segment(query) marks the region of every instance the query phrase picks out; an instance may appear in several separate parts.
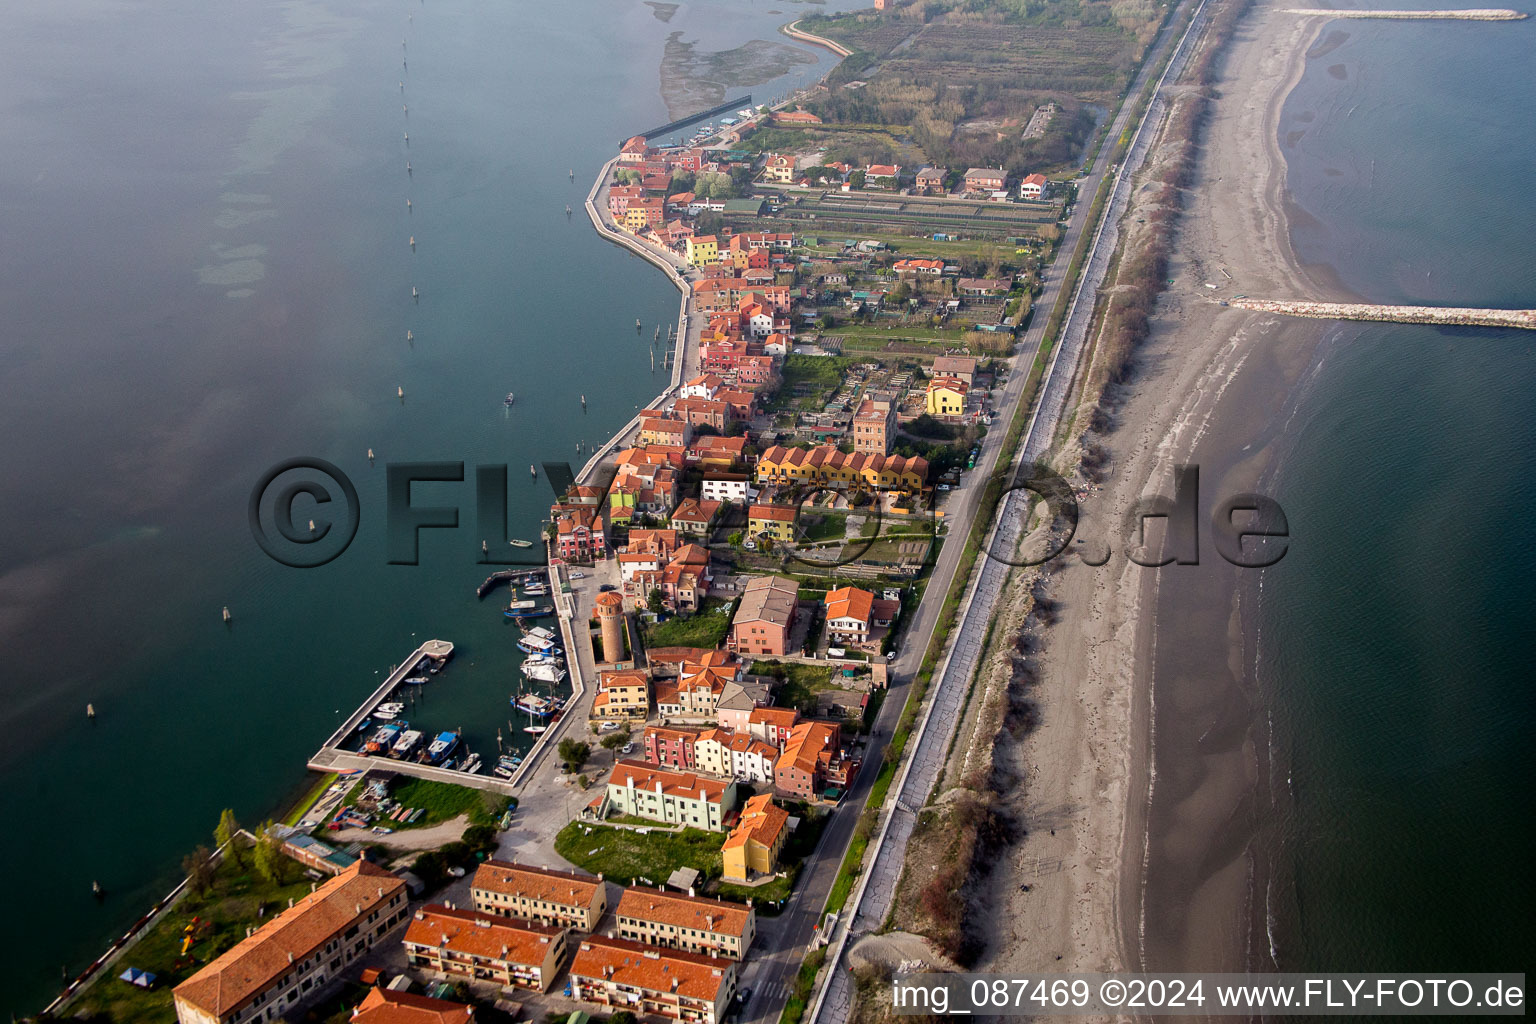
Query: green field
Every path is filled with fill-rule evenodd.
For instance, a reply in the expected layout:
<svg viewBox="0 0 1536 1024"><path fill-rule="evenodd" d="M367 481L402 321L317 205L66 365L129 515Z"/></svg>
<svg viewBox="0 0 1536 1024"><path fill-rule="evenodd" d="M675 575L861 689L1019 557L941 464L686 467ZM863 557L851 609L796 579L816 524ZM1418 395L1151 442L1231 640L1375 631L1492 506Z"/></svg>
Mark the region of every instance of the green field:
<svg viewBox="0 0 1536 1024"><path fill-rule="evenodd" d="M705 648L716 648L723 642L729 630L731 611L725 607L717 607L684 616L675 616L662 623L644 626L643 634L646 647L652 648L675 646Z"/></svg>
<svg viewBox="0 0 1536 1024"><path fill-rule="evenodd" d="M677 833L653 830L643 835L632 830L571 822L556 837L556 851L568 861L593 874L601 873L608 880L624 883L643 877L661 886L671 873L679 868L694 868L709 878L718 878L722 869L721 848L725 834L689 827Z"/></svg>
<svg viewBox="0 0 1536 1024"><path fill-rule="evenodd" d="M471 824L494 825L510 804L510 798L491 792L425 779L402 777L390 788L390 797L408 808L422 808L425 812L413 823L408 825L386 820L379 823L397 831L427 827L467 815ZM343 803L353 807L362 793L364 784L360 780L348 794Z"/></svg>

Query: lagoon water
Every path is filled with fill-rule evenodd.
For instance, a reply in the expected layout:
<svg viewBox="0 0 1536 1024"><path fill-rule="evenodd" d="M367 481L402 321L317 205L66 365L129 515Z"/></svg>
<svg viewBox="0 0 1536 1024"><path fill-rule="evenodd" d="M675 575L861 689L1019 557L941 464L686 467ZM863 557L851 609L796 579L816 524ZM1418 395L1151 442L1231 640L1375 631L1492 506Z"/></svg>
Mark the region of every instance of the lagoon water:
<svg viewBox="0 0 1536 1024"><path fill-rule="evenodd" d="M304 782L303 761L389 667L429 636L454 640L459 654L412 716L432 730L462 728L470 747L487 752L507 725L518 656L496 600L480 602L473 466L509 465L511 536L535 537L552 495L525 467L544 460L578 463L576 443L601 441L665 384L648 355L656 325L676 321L676 293L652 267L597 238L580 208L594 173L626 134L668 120L657 69L672 32L706 52L769 39L804 6L755 2L486 4L462 0L117 3L106 0L30 0L10 8L0 54L0 305L7 319L0 340L0 735L0 814L9 825L0 857L14 942L0 1012L32 1013L173 883L182 853L209 837L221 807L257 822ZM346 554L319 570L286 569L261 554L246 524L247 493L269 465L294 456L320 456L344 469L360 492L361 530ZM386 565L383 466L389 460L465 461L468 482L417 486L416 504L458 504L463 529L423 532L419 566ZM832 55L799 46L803 59L747 87L760 102L825 73Z"/></svg>
<svg viewBox="0 0 1536 1024"><path fill-rule="evenodd" d="M1533 953L1530 790L1536 777L1530 734L1536 720L1529 651L1536 619L1536 548L1529 536L1536 502L1536 340L1527 332L1381 325L1333 328L1300 391L1286 432L1291 441L1273 485L1296 536L1286 559L1263 579L1258 678L1273 720L1279 842L1268 930L1282 970L1521 970ZM1536 91L1536 21L1509 23L1339 21L1330 25L1285 109L1281 131L1292 197L1304 213L1292 221L1293 240L1303 261L1331 267L1348 289L1373 302L1536 307L1536 205L1529 192L1536 151L1528 103Z"/></svg>

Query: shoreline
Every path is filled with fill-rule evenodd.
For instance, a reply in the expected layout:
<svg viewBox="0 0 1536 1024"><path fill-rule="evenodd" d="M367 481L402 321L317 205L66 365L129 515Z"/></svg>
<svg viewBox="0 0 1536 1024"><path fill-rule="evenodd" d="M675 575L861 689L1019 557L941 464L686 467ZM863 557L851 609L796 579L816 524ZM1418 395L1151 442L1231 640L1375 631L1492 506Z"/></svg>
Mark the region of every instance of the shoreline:
<svg viewBox="0 0 1536 1024"><path fill-rule="evenodd" d="M1143 828L1139 879L1124 895L1129 921L1134 907L1139 966L1147 970L1277 970L1266 896L1273 871L1272 816L1265 813L1270 772L1267 715L1251 671L1253 624L1245 621L1257 575L1218 564L1148 575L1143 592L1149 614L1137 623L1136 676L1146 681L1145 757L1138 760ZM1219 89L1192 189L1206 196L1208 211L1187 210L1180 230L1181 256L1169 270L1180 281L1159 309L1149 347L1184 345L1196 334L1198 384L1162 441L1168 461L1199 464L1207 494L1256 489L1271 465L1274 423L1329 327L1263 311L1216 307L1197 291L1206 262L1225 270L1225 255L1234 252L1235 285L1246 291L1277 284L1299 294L1348 299L1324 268L1305 268L1291 247L1287 169L1280 133L1280 117L1329 19L1303 19L1290 28L1276 21L1286 11L1271 8L1248 11L1223 62Z"/></svg>

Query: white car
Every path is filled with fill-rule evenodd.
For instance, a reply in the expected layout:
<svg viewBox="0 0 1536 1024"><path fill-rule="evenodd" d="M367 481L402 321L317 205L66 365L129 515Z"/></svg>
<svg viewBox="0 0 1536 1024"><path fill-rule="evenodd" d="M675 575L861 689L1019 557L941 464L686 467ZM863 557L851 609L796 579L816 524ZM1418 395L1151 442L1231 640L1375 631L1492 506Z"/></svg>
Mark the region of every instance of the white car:
<svg viewBox="0 0 1536 1024"><path fill-rule="evenodd" d="M633 753L634 749L634 744L632 743L626 743L621 749L621 753L627 755Z"/></svg>
<svg viewBox="0 0 1536 1024"><path fill-rule="evenodd" d="M578 571L570 573L570 578L574 580L577 579L585 579L587 574Z"/></svg>

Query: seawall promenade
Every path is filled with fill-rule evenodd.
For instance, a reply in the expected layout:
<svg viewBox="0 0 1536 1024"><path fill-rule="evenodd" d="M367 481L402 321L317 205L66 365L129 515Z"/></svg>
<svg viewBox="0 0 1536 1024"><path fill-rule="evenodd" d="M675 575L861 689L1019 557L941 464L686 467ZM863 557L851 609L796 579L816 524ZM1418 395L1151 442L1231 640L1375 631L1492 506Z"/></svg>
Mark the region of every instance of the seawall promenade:
<svg viewBox="0 0 1536 1024"><path fill-rule="evenodd" d="M1502 21L1522 20L1530 16L1523 12L1507 9L1394 10L1303 9L1286 9L1286 13L1308 16L1322 16L1332 18L1400 20L1457 20Z"/></svg>

